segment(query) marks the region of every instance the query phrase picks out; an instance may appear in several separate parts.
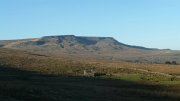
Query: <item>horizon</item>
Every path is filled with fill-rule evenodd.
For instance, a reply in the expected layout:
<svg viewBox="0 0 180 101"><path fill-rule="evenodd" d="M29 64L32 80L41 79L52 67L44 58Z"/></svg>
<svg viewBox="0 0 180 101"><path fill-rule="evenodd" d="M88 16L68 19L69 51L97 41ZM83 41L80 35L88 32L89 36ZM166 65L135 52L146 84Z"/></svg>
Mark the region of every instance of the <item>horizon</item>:
<svg viewBox="0 0 180 101"><path fill-rule="evenodd" d="M43 36L62 35L88 36L112 37L122 43L130 45L141 46L151 48L167 49L180 50L180 46L176 45L180 42L180 29L179 31L180 23L180 12L179 14L180 6L180 0L135 0L137 1L131 0L86 0L88 1L80 0L75 0L77 1L69 0L25 0L6 0L4 1L0 1L0 10L1 14L0 19L0 36L1 34L0 40L22 39L27 38L39 38Z"/></svg>

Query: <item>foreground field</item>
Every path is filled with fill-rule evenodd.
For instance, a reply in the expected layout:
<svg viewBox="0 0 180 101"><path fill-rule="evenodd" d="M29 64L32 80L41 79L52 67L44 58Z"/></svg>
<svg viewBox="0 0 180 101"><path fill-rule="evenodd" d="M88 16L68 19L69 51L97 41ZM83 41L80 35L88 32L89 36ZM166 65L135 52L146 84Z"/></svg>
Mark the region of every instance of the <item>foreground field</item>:
<svg viewBox="0 0 180 101"><path fill-rule="evenodd" d="M0 49L0 101L82 101L86 100L87 101L180 101L180 80L179 76L180 71L179 69L179 65L150 64L138 64L119 61L101 61L93 60L89 59L88 61L79 59L73 60L63 57L56 58L48 56L19 51L6 49ZM102 76L94 77L82 74L84 70L91 70L97 73L105 73L106 75Z"/></svg>
<svg viewBox="0 0 180 101"><path fill-rule="evenodd" d="M163 85L148 83L137 82L127 79L114 79L102 78L82 77L78 77L58 76L42 75L32 72L22 71L14 69L4 68L1 67L0 88L0 100L3 101L85 101L83 100L90 101L179 101L180 97L180 88L179 90L180 85Z"/></svg>

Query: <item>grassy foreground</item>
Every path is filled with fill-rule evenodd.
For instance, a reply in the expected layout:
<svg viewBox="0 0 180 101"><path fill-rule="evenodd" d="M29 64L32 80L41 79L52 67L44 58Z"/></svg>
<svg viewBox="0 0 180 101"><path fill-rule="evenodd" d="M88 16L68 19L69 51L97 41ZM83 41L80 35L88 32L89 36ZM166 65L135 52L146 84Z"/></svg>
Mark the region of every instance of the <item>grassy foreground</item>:
<svg viewBox="0 0 180 101"><path fill-rule="evenodd" d="M163 85L138 82L134 82L130 80L123 78L125 79L118 79L99 78L85 77L63 76L55 76L36 74L38 73L6 68L2 68L1 66L0 75L0 100L3 101L86 101L141 101L179 101L180 97L180 88L179 90L180 85L169 85L167 86Z"/></svg>
<svg viewBox="0 0 180 101"><path fill-rule="evenodd" d="M145 64L136 64L120 62L116 63L110 62L100 62L96 61L91 63L86 61L75 61L66 59L62 57L58 58L51 57L43 55L33 54L25 52L21 52L14 50L0 49L0 101L180 101L180 82L179 78L173 75L180 73L177 68L180 66L176 66ZM92 69L97 72L107 73L109 75L98 77L87 77L83 76L83 70L88 70ZM161 75L157 73L152 73L155 71L161 72L165 69L168 71L163 73L172 73L172 76ZM169 72L169 69L174 71ZM148 71L144 71L145 68Z"/></svg>

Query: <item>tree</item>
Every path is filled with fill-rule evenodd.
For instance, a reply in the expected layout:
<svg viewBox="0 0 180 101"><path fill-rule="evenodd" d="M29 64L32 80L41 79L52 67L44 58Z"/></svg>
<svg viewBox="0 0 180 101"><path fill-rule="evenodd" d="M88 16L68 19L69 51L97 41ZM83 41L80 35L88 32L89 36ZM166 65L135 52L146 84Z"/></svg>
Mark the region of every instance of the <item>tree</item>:
<svg viewBox="0 0 180 101"><path fill-rule="evenodd" d="M172 63L170 64L176 65L178 63L176 61L172 61Z"/></svg>
<svg viewBox="0 0 180 101"><path fill-rule="evenodd" d="M175 61L169 62L171 61L166 61L165 64L177 65L177 62Z"/></svg>
<svg viewBox="0 0 180 101"><path fill-rule="evenodd" d="M166 61L165 64L171 64L171 62L170 61Z"/></svg>

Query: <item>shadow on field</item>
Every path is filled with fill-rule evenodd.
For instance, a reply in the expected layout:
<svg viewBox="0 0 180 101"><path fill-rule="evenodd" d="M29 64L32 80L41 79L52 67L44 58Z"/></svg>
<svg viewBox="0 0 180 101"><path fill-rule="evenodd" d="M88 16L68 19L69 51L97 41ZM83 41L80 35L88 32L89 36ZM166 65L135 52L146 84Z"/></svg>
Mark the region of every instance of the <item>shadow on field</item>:
<svg viewBox="0 0 180 101"><path fill-rule="evenodd" d="M62 76L44 75L34 72L19 70L11 68L6 68L0 67L0 101L179 101L180 97L176 95L177 91L169 91L164 87L156 85L141 84L139 83L121 80L117 80L97 78L83 77Z"/></svg>

